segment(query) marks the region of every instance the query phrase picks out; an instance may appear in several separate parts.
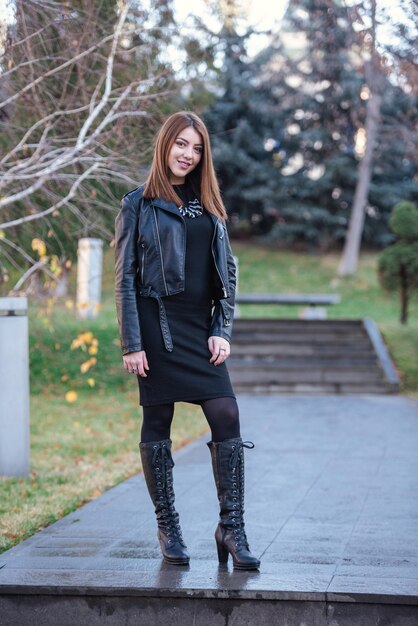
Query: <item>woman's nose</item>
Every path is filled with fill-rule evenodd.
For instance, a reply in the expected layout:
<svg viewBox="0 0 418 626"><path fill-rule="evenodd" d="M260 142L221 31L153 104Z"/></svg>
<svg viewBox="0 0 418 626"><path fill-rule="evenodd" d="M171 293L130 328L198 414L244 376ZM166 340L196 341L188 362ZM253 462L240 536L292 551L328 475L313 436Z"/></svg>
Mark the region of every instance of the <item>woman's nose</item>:
<svg viewBox="0 0 418 626"><path fill-rule="evenodd" d="M189 145L190 146L185 146L184 151L184 156L190 159L192 158L193 154L193 150L191 146Z"/></svg>

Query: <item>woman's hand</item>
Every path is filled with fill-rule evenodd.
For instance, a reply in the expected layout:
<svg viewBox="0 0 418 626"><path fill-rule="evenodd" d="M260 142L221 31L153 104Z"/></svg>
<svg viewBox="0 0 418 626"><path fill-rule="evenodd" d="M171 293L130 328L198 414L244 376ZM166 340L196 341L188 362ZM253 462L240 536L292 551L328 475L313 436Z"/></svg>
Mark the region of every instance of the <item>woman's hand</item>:
<svg viewBox="0 0 418 626"><path fill-rule="evenodd" d="M216 366L222 363L229 357L230 353L230 346L229 342L225 339L221 337L217 336L211 336L208 340L208 346L212 356L209 363L213 363Z"/></svg>
<svg viewBox="0 0 418 626"><path fill-rule="evenodd" d="M149 370L148 362L145 351L139 351L135 352L129 353L123 356L123 364L125 369L129 372L142 377L147 377L145 370Z"/></svg>

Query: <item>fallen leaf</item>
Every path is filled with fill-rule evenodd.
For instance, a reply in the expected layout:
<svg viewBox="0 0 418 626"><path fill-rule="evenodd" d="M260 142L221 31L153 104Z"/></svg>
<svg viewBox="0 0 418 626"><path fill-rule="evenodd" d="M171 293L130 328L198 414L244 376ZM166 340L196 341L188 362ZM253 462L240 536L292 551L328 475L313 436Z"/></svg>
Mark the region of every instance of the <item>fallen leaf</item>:
<svg viewBox="0 0 418 626"><path fill-rule="evenodd" d="M68 403L73 403L77 400L78 396L77 392L73 390L69 390L65 395L65 399L66 399Z"/></svg>

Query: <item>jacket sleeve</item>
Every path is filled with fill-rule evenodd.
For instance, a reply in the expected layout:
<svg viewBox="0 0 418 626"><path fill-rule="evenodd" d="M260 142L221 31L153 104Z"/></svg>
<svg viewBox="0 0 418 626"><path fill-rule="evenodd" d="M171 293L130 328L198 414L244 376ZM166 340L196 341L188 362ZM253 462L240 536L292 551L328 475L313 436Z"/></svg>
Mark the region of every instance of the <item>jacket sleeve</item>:
<svg viewBox="0 0 418 626"><path fill-rule="evenodd" d="M210 332L210 336L220 336L231 342L232 328L234 315L236 284L236 266L230 243L226 226L224 226L228 282L228 297L216 300L213 312Z"/></svg>
<svg viewBox="0 0 418 626"><path fill-rule="evenodd" d="M122 351L124 355L132 352L139 351L143 349L140 327L139 315L137 305L137 288L138 254L137 250L138 232L138 213L128 196L123 196L121 206L115 222L115 296L119 331Z"/></svg>

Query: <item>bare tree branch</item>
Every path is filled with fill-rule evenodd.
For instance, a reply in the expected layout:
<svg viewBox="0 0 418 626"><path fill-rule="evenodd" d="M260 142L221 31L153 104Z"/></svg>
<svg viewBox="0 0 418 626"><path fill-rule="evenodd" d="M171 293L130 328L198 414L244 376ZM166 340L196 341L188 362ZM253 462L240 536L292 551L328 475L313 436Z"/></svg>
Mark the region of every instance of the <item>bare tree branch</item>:
<svg viewBox="0 0 418 626"><path fill-rule="evenodd" d="M155 63L147 39L143 26L148 12L131 1L103 4L79 0L76 10L71 3L48 0L16 0L16 21L6 42L5 55L0 61L0 120L3 154L0 160L0 248L11 247L15 255L20 255L25 265L44 271L31 256L29 248L35 236L47 246L49 257L56 249L61 257L75 254L77 237L96 233L110 241L113 236L114 215L119 205L118 185L124 189L135 186L150 157L148 146L153 138L154 128L160 121L158 101L172 93L167 64ZM21 285L34 274L25 267Z"/></svg>
<svg viewBox="0 0 418 626"><path fill-rule="evenodd" d="M18 291L24 283L31 275L40 270L41 270L48 274L49 277L54 279L56 281L60 280L53 273L49 271L46 265L45 261L39 261L37 262L26 271L13 287L12 291Z"/></svg>
<svg viewBox="0 0 418 626"><path fill-rule="evenodd" d="M78 188L85 179L95 170L100 167L100 163L96 162L89 168L75 181L67 195L51 207L41 212L24 216L15 220L14 220L0 224L0 228L4 230L13 226L16 226L44 217L57 210L62 206L68 203L75 195Z"/></svg>
<svg viewBox="0 0 418 626"><path fill-rule="evenodd" d="M19 253L23 258L31 264L31 266L38 262L32 257L20 246L19 246L4 236L0 241L1 244L5 244L9 246ZM56 276L46 267L44 267L44 271L52 278L55 280Z"/></svg>
<svg viewBox="0 0 418 626"><path fill-rule="evenodd" d="M0 109L4 108L35 87L47 78L56 74L76 61L80 60L108 41L112 40L114 36L110 35L105 37L99 42L92 46L88 49L83 51L75 57L56 67L35 79L28 84L19 92L0 102Z"/></svg>
<svg viewBox="0 0 418 626"><path fill-rule="evenodd" d="M113 67L117 44L121 35L123 26L126 19L130 3L126 3L120 14L119 20L115 30L110 53L108 57L106 72L105 87L101 101L93 110L85 122L81 129L77 139L76 148L80 148L87 133L92 124L107 103L112 87ZM130 92L130 85L124 92Z"/></svg>

